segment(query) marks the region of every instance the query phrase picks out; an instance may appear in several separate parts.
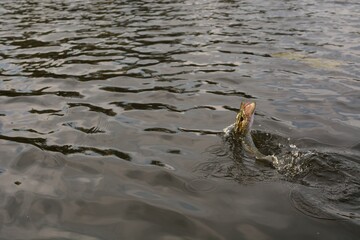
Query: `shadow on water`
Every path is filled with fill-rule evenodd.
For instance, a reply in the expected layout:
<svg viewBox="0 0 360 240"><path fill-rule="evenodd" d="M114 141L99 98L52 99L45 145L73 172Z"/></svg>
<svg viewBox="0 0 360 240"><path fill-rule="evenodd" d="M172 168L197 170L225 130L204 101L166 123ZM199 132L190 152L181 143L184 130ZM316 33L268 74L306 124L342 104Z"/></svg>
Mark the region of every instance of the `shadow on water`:
<svg viewBox="0 0 360 240"><path fill-rule="evenodd" d="M275 155L278 160L274 169L263 163L247 156L241 146L241 143L232 137L223 138L222 144L210 147L206 150L214 157L208 161L197 165L196 170L202 172L205 177L225 178L232 181L236 181L243 185L247 185L265 181L269 182L284 181L288 182L292 185L292 190L289 197L294 207L298 210L306 215L316 218L328 220L351 220L360 223L360 172L358 155L358 151L355 145L354 150L339 150L334 147L325 145L310 139L300 139L294 142L287 138L281 136L260 131L252 131L254 142L260 151L267 155Z"/></svg>

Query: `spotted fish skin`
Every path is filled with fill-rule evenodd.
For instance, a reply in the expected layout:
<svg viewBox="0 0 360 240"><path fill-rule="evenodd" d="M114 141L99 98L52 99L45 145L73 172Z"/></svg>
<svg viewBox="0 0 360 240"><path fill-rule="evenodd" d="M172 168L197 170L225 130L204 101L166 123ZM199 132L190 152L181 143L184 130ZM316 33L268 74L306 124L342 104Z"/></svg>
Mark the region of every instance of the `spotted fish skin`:
<svg viewBox="0 0 360 240"><path fill-rule="evenodd" d="M253 141L251 134L251 128L253 123L256 105L254 102L241 102L239 111L236 117L235 123L224 129L225 134L229 134L232 130L235 135L241 142L243 148L248 154L252 156L257 160L264 161L272 166L277 162L277 158L274 156L267 156L261 153L257 148Z"/></svg>

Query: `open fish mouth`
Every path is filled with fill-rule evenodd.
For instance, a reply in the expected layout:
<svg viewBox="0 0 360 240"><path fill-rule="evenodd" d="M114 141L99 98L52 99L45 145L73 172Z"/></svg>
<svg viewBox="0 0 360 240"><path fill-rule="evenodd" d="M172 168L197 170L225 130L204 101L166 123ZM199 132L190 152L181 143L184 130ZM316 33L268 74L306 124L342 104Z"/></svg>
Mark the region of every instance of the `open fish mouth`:
<svg viewBox="0 0 360 240"><path fill-rule="evenodd" d="M246 102L245 104L244 102L243 108L245 113L248 118L251 118L255 111L256 105L254 102Z"/></svg>
<svg viewBox="0 0 360 240"><path fill-rule="evenodd" d="M235 133L239 134L242 136L246 135L250 130L252 125L256 106L257 105L253 102L242 102L240 106L240 108L239 112L236 117L235 126Z"/></svg>

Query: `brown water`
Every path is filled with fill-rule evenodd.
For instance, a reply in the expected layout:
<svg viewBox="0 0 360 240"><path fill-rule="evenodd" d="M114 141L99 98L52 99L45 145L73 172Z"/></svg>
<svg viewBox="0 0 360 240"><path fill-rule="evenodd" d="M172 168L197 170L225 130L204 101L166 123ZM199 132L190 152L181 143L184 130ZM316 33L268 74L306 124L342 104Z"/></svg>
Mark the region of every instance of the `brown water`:
<svg viewBox="0 0 360 240"><path fill-rule="evenodd" d="M0 1L0 239L280 239L357 239L360 234L360 46L360 6L358 1L261 1L209 0L143 1ZM240 101L256 101L257 107L253 135L255 142L263 153L277 155L279 162L274 169L244 155L237 141L222 137L222 129L234 122Z"/></svg>

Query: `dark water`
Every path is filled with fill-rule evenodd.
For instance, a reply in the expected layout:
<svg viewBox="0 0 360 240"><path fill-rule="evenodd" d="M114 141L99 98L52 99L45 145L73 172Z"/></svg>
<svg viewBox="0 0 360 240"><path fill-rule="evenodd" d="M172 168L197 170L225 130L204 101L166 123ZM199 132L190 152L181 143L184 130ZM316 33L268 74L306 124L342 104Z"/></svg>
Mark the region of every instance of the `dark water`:
<svg viewBox="0 0 360 240"><path fill-rule="evenodd" d="M360 44L360 6L358 1L273 1L204 1L0 1L0 10L0 233L1 239L318 239L358 239L360 232ZM274 169L243 156L236 141L224 140L221 135L222 129L232 123L241 100L256 101L257 109L253 134L255 142L263 153L276 155L279 161Z"/></svg>

